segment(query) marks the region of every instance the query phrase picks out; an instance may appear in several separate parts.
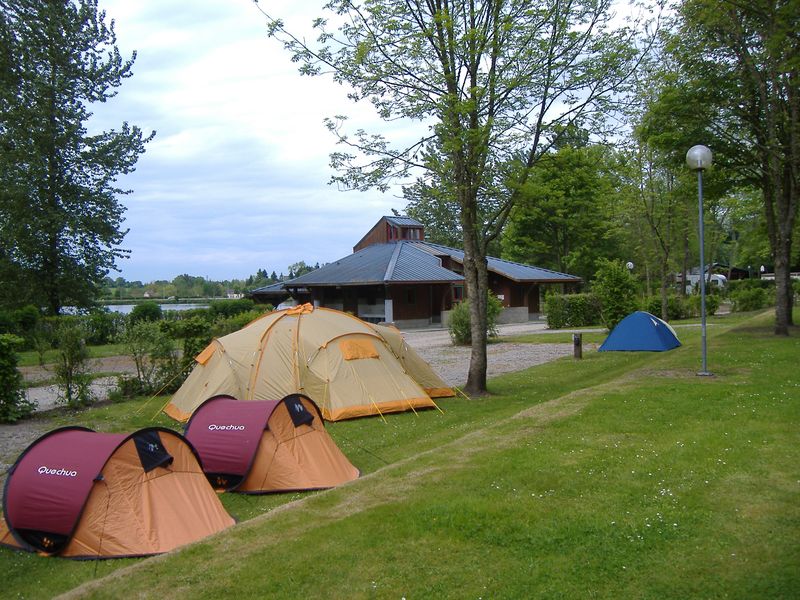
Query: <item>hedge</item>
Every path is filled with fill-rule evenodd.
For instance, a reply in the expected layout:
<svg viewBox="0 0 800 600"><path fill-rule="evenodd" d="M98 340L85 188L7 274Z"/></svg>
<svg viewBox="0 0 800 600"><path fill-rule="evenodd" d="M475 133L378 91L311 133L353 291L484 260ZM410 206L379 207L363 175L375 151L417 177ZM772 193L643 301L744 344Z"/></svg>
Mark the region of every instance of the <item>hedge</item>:
<svg viewBox="0 0 800 600"><path fill-rule="evenodd" d="M601 320L601 308L599 299L593 294L588 293L572 294L563 295L555 294L548 296L545 302L545 311L547 315L547 323L549 328L556 329L567 327L581 327L599 324Z"/></svg>

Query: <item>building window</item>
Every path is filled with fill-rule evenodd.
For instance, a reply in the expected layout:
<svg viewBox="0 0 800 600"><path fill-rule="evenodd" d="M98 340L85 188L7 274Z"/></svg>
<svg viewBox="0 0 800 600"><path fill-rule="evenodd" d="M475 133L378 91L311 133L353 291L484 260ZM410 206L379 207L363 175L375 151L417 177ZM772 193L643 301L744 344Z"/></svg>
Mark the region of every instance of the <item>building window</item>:
<svg viewBox="0 0 800 600"><path fill-rule="evenodd" d="M453 286L453 298L454 302L459 302L463 300L464 296L464 286L460 285Z"/></svg>

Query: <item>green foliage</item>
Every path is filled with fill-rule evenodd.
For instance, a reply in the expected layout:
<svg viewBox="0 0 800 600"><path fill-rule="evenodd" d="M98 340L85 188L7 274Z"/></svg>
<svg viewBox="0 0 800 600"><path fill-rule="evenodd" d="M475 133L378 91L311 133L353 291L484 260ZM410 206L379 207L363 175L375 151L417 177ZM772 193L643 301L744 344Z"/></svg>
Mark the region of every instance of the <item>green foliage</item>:
<svg viewBox="0 0 800 600"><path fill-rule="evenodd" d="M638 309L638 302L637 298L638 286L637 281L621 261L606 261L601 261L592 286L592 291L600 301L601 309L601 318L604 326L610 330L614 328L624 317Z"/></svg>
<svg viewBox="0 0 800 600"><path fill-rule="evenodd" d="M599 299L593 294L550 294L545 301L545 312L547 316L548 329L558 329L568 327L582 327L601 323L601 307Z"/></svg>
<svg viewBox="0 0 800 600"><path fill-rule="evenodd" d="M18 360L16 350L25 342L20 337L9 334L0 334L0 423L12 423L31 414L36 405L27 399L23 387L23 378L17 368Z"/></svg>
<svg viewBox="0 0 800 600"><path fill-rule="evenodd" d="M19 334L25 336L34 330L40 319L41 315L39 309L32 305L27 305L14 311L14 320L18 327Z"/></svg>
<svg viewBox="0 0 800 600"><path fill-rule="evenodd" d="M471 337L469 307L468 302L465 300L454 305L449 315L448 328L453 343L457 345L465 345L470 343Z"/></svg>
<svg viewBox="0 0 800 600"><path fill-rule="evenodd" d="M134 306L129 316L129 323L134 324L140 321L147 321L151 322L160 321L163 317L163 313L160 305L154 301L145 301Z"/></svg>
<svg viewBox="0 0 800 600"><path fill-rule="evenodd" d="M679 295L671 294L667 296L667 321L683 319L687 318L692 315L693 310L689 300ZM651 296L645 300L643 310L660 318L662 317L662 301L661 296ZM710 305L709 297L707 297L707 311ZM713 314L711 311L707 314Z"/></svg>
<svg viewBox="0 0 800 600"><path fill-rule="evenodd" d="M698 293L687 297L671 294L667 296L667 320L670 321L690 318L691 317L699 317L701 312L701 297ZM661 296L651 296L644 301L643 310L661 318ZM720 302L720 296L715 293L706 293L706 312L707 316L713 316L719 308Z"/></svg>
<svg viewBox="0 0 800 600"><path fill-rule="evenodd" d="M797 229L798 186L786 182L800 178L800 163L797 150L800 146L800 111L796 110L800 87L796 74L800 60L800 48L794 32L800 28L800 7L796 1L780 2L761 0L722 5L714 0L686 0L678 6L676 25L668 43L684 79L680 89L689 90L692 96L683 98L684 110L692 111L702 124L703 131L717 133L716 162L731 166L744 182L759 189L763 200L764 220L776 273L776 333L787 335L791 323L789 267L792 263L791 245Z"/></svg>
<svg viewBox="0 0 800 600"><path fill-rule="evenodd" d="M255 319L263 315L261 310L256 309L250 311L237 314L228 318L219 319L214 322L212 330L213 332L213 337L220 337L239 330Z"/></svg>
<svg viewBox="0 0 800 600"><path fill-rule="evenodd" d="M764 308L770 304L771 300L774 302L774 295L771 299L766 289L758 287L753 287L749 288L741 288L730 293L730 298L732 302L732 307L734 311L750 311Z"/></svg>
<svg viewBox="0 0 800 600"><path fill-rule="evenodd" d="M126 319L125 315L115 312L111 312L107 310L94 310L82 317L83 326L86 333L86 343L92 345L106 345L115 342L123 332L126 324Z"/></svg>
<svg viewBox="0 0 800 600"><path fill-rule="evenodd" d="M706 294L705 307L706 305L706 315L711 316L715 315L720 305L720 295L712 293L710 294ZM693 316L700 316L701 312L701 298L700 294L694 294L688 298L689 307Z"/></svg>
<svg viewBox="0 0 800 600"><path fill-rule="evenodd" d="M744 289L762 289L767 290L774 294L776 285L774 280L755 278L751 278L749 279L745 279L729 281L726 287L726 290L729 295Z"/></svg>
<svg viewBox="0 0 800 600"><path fill-rule="evenodd" d="M0 86L2 121L0 133L0 188L3 197L0 206L0 245L4 250L0 258L3 284L0 288L0 305L43 304L50 315L57 315L65 305L89 307L98 294L105 274L125 252L119 248L125 233L121 228L123 208L117 197L126 192L116 186L117 178L132 171L147 141L140 129L125 122L116 130L88 132L87 124L91 116L91 104L112 99L123 80L131 75L132 59L124 62L117 48L113 24L107 23L95 0L44 2L5 0L2 5L3 56L8 59Z"/></svg>
<svg viewBox="0 0 800 600"><path fill-rule="evenodd" d="M245 312L252 311L255 305L254 301L250 299L235 299L231 300L226 300L212 301L208 309L212 319L223 318L228 318Z"/></svg>
<svg viewBox="0 0 800 600"><path fill-rule="evenodd" d="M502 238L502 256L507 259L540 266L580 276L587 282L593 277L600 259L617 257L620 252L620 238L612 208L619 198L615 175L611 172L614 160L607 148L598 145L587 147L563 146L557 152L544 155L534 167L519 194L519 198L512 212Z"/></svg>
<svg viewBox="0 0 800 600"><path fill-rule="evenodd" d="M123 336L122 341L126 352L133 358L136 368L135 380L123 381L118 386L132 395L149 395L163 391L167 392L173 391L181 384L177 377L181 370L174 342L157 322L141 320L130 325Z"/></svg>
<svg viewBox="0 0 800 600"><path fill-rule="evenodd" d="M444 186L433 184L427 181L419 180L412 185L403 188L403 196L407 203L404 211L406 215L417 220L425 225L425 235L426 241L456 248L463 248L463 237L458 220L453 216L458 214L459 207L457 202Z"/></svg>
<svg viewBox="0 0 800 600"><path fill-rule="evenodd" d="M448 327L451 339L455 345L469 345L472 339L471 332L471 321L469 300L468 299L454 305L449 318ZM497 318L503 310L502 302L496 296L490 292L487 297L487 332L490 337L495 337L498 335L497 330Z"/></svg>
<svg viewBox="0 0 800 600"><path fill-rule="evenodd" d="M187 319L171 322L169 324L171 335L174 339L182 340L182 366L185 368L193 364L194 357L198 355L211 341L213 337L212 328L212 323L206 318L198 314Z"/></svg>
<svg viewBox="0 0 800 600"><path fill-rule="evenodd" d="M54 371L61 394L61 399L70 409L91 404L94 400L90 387L92 378L89 372L87 363L89 356L85 340L84 332L78 320L74 318L62 318L56 332L56 340L58 347L57 360Z"/></svg>
<svg viewBox="0 0 800 600"><path fill-rule="evenodd" d="M0 334L4 333L16 335L23 338L24 348L28 349L33 347L32 339L42 316L39 311L34 305L28 305L20 308L2 311L0 311Z"/></svg>

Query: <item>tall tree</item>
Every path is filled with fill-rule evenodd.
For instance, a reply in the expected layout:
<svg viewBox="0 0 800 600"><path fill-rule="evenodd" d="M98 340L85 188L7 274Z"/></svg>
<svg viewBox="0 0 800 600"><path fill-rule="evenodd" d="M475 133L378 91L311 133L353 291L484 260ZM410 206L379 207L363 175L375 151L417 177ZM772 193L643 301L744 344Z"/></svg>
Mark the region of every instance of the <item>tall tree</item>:
<svg viewBox="0 0 800 600"><path fill-rule="evenodd" d="M557 151L544 155L533 169L526 183L520 190L519 199L511 213L508 224L502 236L503 257L577 275L587 281L593 278L600 259L618 258L620 237L612 210L619 195L611 150L599 145L576 147L566 145Z"/></svg>
<svg viewBox="0 0 800 600"><path fill-rule="evenodd" d="M708 0L685 0L680 7L678 29L673 41L675 53L685 74L692 78L691 87L707 100L709 124L719 138L728 142L730 149L727 159L762 192L766 226L774 264L777 290L775 334L788 335L788 327L792 324L791 251L798 210L798 177L800 173L800 13L800 0L751 0L747 2Z"/></svg>
<svg viewBox="0 0 800 600"><path fill-rule="evenodd" d="M343 119L330 120L329 126L347 150L332 154L332 165L338 172L333 180L351 189L386 188L391 180L416 174L456 206L464 253L464 274L470 301L472 344L466 391L479 394L486 391L487 294L488 290L487 246L499 236L529 172L554 141L547 133L578 120L593 121L608 109L608 100L625 85L636 53L630 30L612 30L611 0L364 0L361 4L347 0L332 0L325 6L332 14L333 24L322 18L314 21L319 34L316 43L308 43L286 31L282 22L268 16L271 34L280 38L306 75L332 72L335 80L348 86L353 101L368 99L386 122L401 119L429 124L428 132L413 144L396 147L382 135L358 131L352 137L345 133Z"/></svg>
<svg viewBox="0 0 800 600"><path fill-rule="evenodd" d="M657 258L658 273L660 281L661 318L668 321L668 292L674 270L675 251L681 230L680 223L685 214L681 209L681 196L676 191L676 177L669 167L659 160L654 151L644 143L639 143L634 160L636 175L636 204L649 229L653 253Z"/></svg>
<svg viewBox="0 0 800 600"><path fill-rule="evenodd" d="M120 129L90 135L87 131L91 103L107 101L130 74L134 58L123 60L117 48L113 20L109 25L95 0L0 0L2 51L0 59L8 69L0 81L0 203L0 241L4 250L0 261L10 277L3 286L15 290L20 301L35 302L56 315L65 304L88 306L101 290L103 278L127 252L119 247L126 232L121 229L124 209L117 196L128 193L116 186L117 177L132 171L148 140L137 127L123 123Z"/></svg>
<svg viewBox="0 0 800 600"><path fill-rule="evenodd" d="M412 185L403 187L403 196L406 201L405 214L419 221L425 225L425 236L428 241L452 247L461 248L463 244L463 238L459 224L453 217L458 213L458 207L453 197L445 192L443 187L420 179Z"/></svg>

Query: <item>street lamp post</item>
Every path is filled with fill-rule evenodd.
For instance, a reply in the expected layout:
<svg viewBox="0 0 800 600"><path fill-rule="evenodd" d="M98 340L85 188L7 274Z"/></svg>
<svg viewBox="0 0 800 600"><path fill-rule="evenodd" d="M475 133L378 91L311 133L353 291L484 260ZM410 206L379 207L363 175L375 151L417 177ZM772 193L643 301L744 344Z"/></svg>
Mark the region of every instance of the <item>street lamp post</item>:
<svg viewBox="0 0 800 600"><path fill-rule="evenodd" d="M703 145L695 145L687 151L686 162L691 170L697 171L698 179L699 221L700 278L701 302L701 334L702 356L702 370L696 374L700 376L707 376L712 375L707 369L707 347L706 324L706 305L705 298L706 294L705 277L704 236L704 223L702 178L703 170L709 167L712 163L712 154L709 148Z"/></svg>

